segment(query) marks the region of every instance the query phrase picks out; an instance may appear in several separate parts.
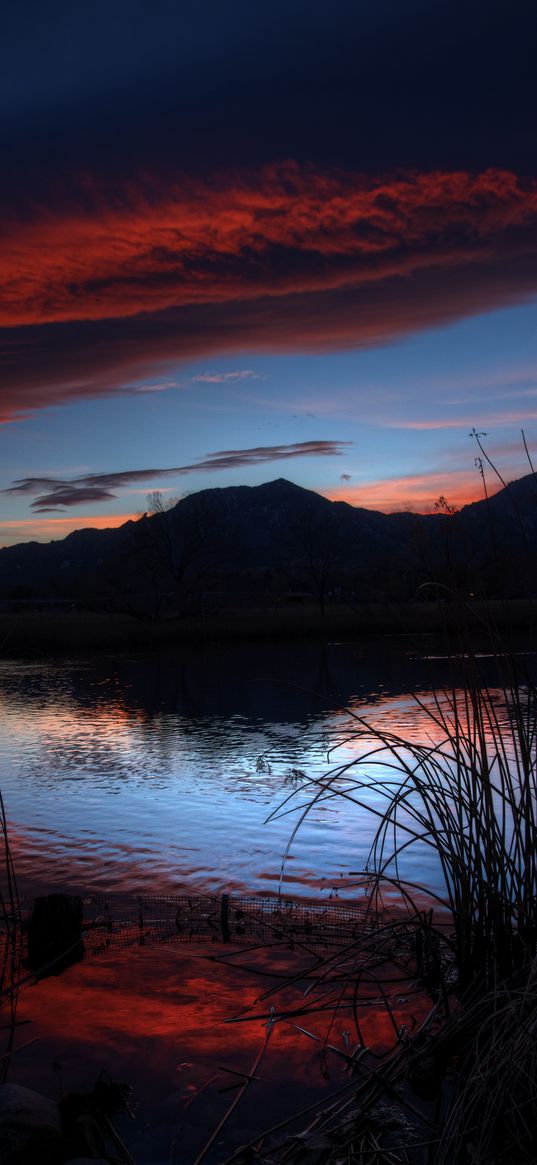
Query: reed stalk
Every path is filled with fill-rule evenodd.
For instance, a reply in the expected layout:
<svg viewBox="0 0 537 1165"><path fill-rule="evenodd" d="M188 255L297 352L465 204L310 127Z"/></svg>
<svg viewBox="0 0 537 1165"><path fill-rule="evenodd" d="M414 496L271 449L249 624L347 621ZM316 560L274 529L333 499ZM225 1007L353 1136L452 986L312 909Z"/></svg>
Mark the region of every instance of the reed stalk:
<svg viewBox="0 0 537 1165"><path fill-rule="evenodd" d="M8 1033L5 1051L0 1061L0 1084L5 1082L9 1068L15 1033L18 996L18 984L20 979L22 946L21 941L21 912L3 797L0 791L0 868L1 872L0 885L0 1008L3 1000L7 1000L9 1014Z"/></svg>

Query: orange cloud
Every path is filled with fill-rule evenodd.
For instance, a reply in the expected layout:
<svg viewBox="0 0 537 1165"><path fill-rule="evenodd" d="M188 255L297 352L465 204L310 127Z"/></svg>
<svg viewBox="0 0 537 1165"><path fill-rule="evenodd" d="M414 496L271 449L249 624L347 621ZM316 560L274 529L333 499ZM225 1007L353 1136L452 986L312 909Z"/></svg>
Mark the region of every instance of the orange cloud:
<svg viewBox="0 0 537 1165"><path fill-rule="evenodd" d="M115 528L128 521L136 519L137 514L121 514L117 515L98 515L83 517L76 516L48 518L37 518L13 520L0 520L0 544L9 545L31 540L44 541L64 538L68 534L77 529L94 528L98 529Z"/></svg>
<svg viewBox="0 0 537 1165"><path fill-rule="evenodd" d="M5 224L0 271L0 325L7 326L64 321L109 319L194 304L256 298L371 283L395 276L410 277L417 269L466 263L493 247L499 236L536 225L537 182L523 182L510 172L491 170L475 175L464 172L413 173L399 178L374 180L344 174L328 175L290 163L264 169L251 177L222 179L211 184L189 181L165 191L151 187L122 190L113 206L106 202L96 185L86 184L83 205L38 211L33 221L12 219Z"/></svg>
<svg viewBox="0 0 537 1165"><path fill-rule="evenodd" d="M434 511L435 501L442 495L446 497L450 505L460 507L483 498L483 492L481 482L475 469L472 474L463 472L451 473L444 470L442 472L408 475L356 485L345 485L332 489L319 491L331 501L344 501L354 506L386 512L394 512L410 509L423 513ZM494 493L496 489L492 487L489 492Z"/></svg>

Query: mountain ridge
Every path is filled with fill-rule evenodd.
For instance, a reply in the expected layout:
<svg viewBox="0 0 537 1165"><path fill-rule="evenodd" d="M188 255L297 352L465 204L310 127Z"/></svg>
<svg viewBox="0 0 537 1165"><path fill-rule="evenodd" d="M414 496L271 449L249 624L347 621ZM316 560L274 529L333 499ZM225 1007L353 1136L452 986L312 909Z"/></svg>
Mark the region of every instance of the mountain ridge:
<svg viewBox="0 0 537 1165"><path fill-rule="evenodd" d="M107 529L83 528L46 544L34 541L0 549L0 598L67 596L87 601L129 603L129 595L149 593L175 594L181 604L201 589L270 591L300 589L326 597L333 592L370 594L384 591L397 598L407 598L429 577L441 581L449 568L456 584L475 590L477 585L493 591L514 589L507 564L529 583L537 542L537 480L531 473L500 488L497 492L454 513L417 514L410 511L390 513L355 506L342 500L332 501L283 477L255 486L213 487L184 496L172 507Z"/></svg>

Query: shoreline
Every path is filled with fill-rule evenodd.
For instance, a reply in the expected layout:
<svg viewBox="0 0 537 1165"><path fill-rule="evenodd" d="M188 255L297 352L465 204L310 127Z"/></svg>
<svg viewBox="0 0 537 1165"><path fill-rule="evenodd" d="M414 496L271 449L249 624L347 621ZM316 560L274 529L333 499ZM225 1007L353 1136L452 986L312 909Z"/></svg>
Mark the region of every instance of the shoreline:
<svg viewBox="0 0 537 1165"><path fill-rule="evenodd" d="M341 636L350 640L374 637L415 635L449 631L451 626L461 627L461 604L456 602L437 601L411 604L369 603L351 608L343 605L329 606L322 617L317 607L284 608L260 607L163 620L141 620L127 614L106 612L42 610L0 613L0 650L4 658L41 652L61 653L73 650L153 650L199 643L260 640L267 639L288 641ZM514 631L534 628L536 619L535 602L529 599L468 600L463 607L470 630Z"/></svg>

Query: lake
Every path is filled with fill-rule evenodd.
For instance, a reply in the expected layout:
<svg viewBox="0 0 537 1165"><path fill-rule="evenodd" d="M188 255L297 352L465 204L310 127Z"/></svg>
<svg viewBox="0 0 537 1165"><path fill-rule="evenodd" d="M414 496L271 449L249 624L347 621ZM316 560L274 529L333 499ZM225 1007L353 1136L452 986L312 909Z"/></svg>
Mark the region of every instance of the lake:
<svg viewBox="0 0 537 1165"><path fill-rule="evenodd" d="M318 777L359 755L354 716L366 718L370 725L424 741L432 727L420 704L430 698L431 689L450 682L450 669L439 643L424 639L412 643L402 639L370 642L204 645L168 655L102 655L57 659L4 659L0 663L0 761L1 783L22 895L55 890L274 893L279 887L290 896L343 892L349 872L365 866L376 819L336 796L326 799L307 815L292 844L282 873L282 859L300 810L312 798L304 779ZM426 874L434 884L438 877L431 859ZM282 816L276 812L293 791L295 795Z"/></svg>
<svg viewBox="0 0 537 1165"><path fill-rule="evenodd" d="M312 899L355 896L353 871L363 869L375 829L376 792L365 808L327 795L301 823L282 870L282 860L294 827L313 793L305 782L352 762L366 747L356 739L357 717L365 717L372 726L421 741L431 740L432 725L422 706L452 677L445 650L437 640L403 638L365 643L275 643L190 647L179 652L5 660L0 663L1 740L0 773L20 893L25 900L48 891L275 894L281 882L283 894ZM169 945L87 960L20 993L16 1047L8 1079L59 1097L65 1090L92 1088L101 1069L134 1085L136 1119L119 1125L137 1165L192 1163L235 1094L226 1090L240 1072L250 1072L267 1033L259 993L303 971L305 978L295 984L293 1006L300 1006L317 953L286 950L285 945L246 955L207 951ZM275 1023L270 1052L256 1083L205 1160L216 1163L274 1119L283 1119L341 1086L345 1064L337 1055L348 1050L353 1018L341 1006L336 1015L313 1012L305 1021L309 1035L290 1020ZM373 995L359 1005L364 1040L375 1049L394 1038L384 1003ZM394 1010L402 1024L413 1024L421 1004L413 984L392 984ZM440 889L438 869L425 853L408 857L408 877ZM249 1003L258 1019L230 1025ZM482 661L494 686L494 662ZM332 1048L327 1061L321 1046L328 1035ZM251 973L238 968L250 961Z"/></svg>
<svg viewBox="0 0 537 1165"><path fill-rule="evenodd" d="M0 661L1 782L21 893L27 896L53 889L102 891L274 893L280 887L289 896L343 892L351 872L363 869L376 822L367 811L335 797L325 798L305 818L293 841L282 872L282 859L298 816L313 794L305 783L351 761L359 754L354 717L364 717L374 726L417 739L428 739L432 726L415 698L430 699L431 688L450 681L449 665L438 643L424 638L411 644L406 638L386 641L203 646L163 655L98 655L68 659L6 660ZM435 863L429 859L426 876L436 883ZM277 809L294 793L282 816Z"/></svg>

